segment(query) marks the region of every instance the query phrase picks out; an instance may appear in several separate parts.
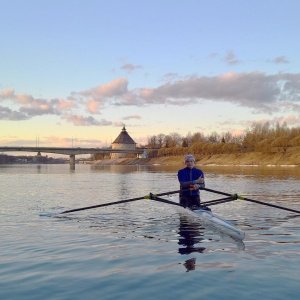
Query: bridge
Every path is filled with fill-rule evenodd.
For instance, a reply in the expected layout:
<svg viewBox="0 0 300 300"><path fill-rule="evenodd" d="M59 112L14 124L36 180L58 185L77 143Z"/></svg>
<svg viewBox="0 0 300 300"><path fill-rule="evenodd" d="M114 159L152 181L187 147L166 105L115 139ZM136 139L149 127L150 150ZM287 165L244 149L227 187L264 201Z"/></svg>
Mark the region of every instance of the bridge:
<svg viewBox="0 0 300 300"><path fill-rule="evenodd" d="M51 147L19 147L3 146L5 147L0 147L0 152L37 152L39 156L41 152L46 153L53 153L58 154L69 155L70 159L70 166L75 166L75 155L86 154L94 154L98 153L102 154L119 153L129 153L134 154L141 155L144 153L144 149L127 150L123 149L100 148L83 148L79 147L75 148Z"/></svg>

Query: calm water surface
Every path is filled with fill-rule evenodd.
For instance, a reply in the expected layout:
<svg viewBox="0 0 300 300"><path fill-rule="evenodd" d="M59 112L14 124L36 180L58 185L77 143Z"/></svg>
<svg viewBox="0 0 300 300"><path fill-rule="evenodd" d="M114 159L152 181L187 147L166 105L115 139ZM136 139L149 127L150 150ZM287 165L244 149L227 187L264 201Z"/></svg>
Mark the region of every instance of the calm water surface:
<svg viewBox="0 0 300 300"><path fill-rule="evenodd" d="M247 234L243 243L238 243L201 224L200 220L190 217L183 209L149 200L142 200L119 205L60 215L63 210L143 196L151 193L160 193L177 190L177 170L172 167L146 166L99 166L76 165L76 170L70 170L68 165L0 165L0 202L1 206L0 233L1 242L0 265L0 299L202 299L298 299L300 291L300 219L298 215L274 208L239 200L211 207L215 214L230 221ZM300 167L267 168L255 167L203 167L206 177L206 187L230 193L235 193L266 202L300 210ZM202 191L202 201L217 199L221 196Z"/></svg>

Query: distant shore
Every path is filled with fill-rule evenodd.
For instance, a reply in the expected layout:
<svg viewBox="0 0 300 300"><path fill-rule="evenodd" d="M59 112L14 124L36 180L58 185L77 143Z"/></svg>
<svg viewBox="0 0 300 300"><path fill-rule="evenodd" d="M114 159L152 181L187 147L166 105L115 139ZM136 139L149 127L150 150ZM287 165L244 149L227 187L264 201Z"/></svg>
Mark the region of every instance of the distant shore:
<svg viewBox="0 0 300 300"><path fill-rule="evenodd" d="M258 152L244 153L224 154L220 154L200 156L195 156L198 165L218 165L223 166L227 165L232 166L236 165L263 166L300 166L300 151L296 152L274 153L264 153ZM183 156L168 156L170 157L146 158L133 158L113 159L99 160L91 163L97 165L182 165L183 161Z"/></svg>

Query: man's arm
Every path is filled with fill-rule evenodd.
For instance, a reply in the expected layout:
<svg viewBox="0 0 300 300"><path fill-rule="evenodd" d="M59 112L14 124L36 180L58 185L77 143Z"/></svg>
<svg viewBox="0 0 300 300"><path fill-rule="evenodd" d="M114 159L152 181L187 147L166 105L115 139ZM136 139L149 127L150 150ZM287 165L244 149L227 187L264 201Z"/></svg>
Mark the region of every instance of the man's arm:
<svg viewBox="0 0 300 300"><path fill-rule="evenodd" d="M189 175L182 171L179 171L178 174L178 179L180 183L181 189L188 189L193 185L196 190L200 188L202 183L203 185L204 183L204 176L203 172L200 172L201 174L197 179L193 180L187 180L189 179Z"/></svg>
<svg viewBox="0 0 300 300"><path fill-rule="evenodd" d="M178 180L180 184L181 189L189 189L189 188L192 183L193 182L189 180L189 177L184 170L180 170L178 173Z"/></svg>

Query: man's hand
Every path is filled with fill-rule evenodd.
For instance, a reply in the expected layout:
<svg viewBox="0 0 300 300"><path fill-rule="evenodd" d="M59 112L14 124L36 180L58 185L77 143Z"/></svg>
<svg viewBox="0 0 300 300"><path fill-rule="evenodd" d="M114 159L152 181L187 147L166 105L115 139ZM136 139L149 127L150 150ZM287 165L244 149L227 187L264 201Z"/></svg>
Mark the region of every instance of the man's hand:
<svg viewBox="0 0 300 300"><path fill-rule="evenodd" d="M200 188L200 184L195 184L194 186L194 190L199 190Z"/></svg>
<svg viewBox="0 0 300 300"><path fill-rule="evenodd" d="M199 190L201 188L201 184L193 184L195 185L190 185L190 190Z"/></svg>
<svg viewBox="0 0 300 300"><path fill-rule="evenodd" d="M196 181L196 184L203 184L204 183L204 179L201 175Z"/></svg>

